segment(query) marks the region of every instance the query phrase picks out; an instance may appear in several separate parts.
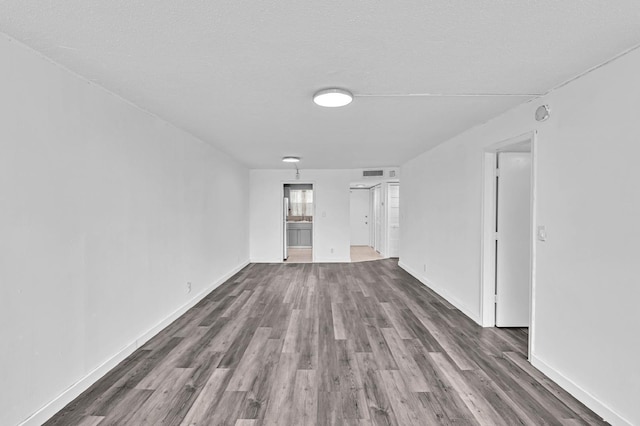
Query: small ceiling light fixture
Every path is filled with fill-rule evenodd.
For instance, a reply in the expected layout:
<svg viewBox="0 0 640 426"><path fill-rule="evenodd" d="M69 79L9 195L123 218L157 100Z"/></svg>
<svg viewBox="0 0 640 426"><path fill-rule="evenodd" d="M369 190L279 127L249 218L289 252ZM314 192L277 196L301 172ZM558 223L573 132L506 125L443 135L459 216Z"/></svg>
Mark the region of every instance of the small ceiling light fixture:
<svg viewBox="0 0 640 426"><path fill-rule="evenodd" d="M357 184L356 187L360 188L364 188L366 186L363 184Z"/></svg>
<svg viewBox="0 0 640 426"><path fill-rule="evenodd" d="M300 161L300 157L288 156L286 156L282 158L282 161L288 163L296 163Z"/></svg>
<svg viewBox="0 0 640 426"><path fill-rule="evenodd" d="M550 116L550 107L547 105L541 105L536 109L535 114L535 118L538 122L542 122L547 120Z"/></svg>
<svg viewBox="0 0 640 426"><path fill-rule="evenodd" d="M325 107L340 107L345 106L351 103L353 99L353 94L345 89L335 88L330 88L328 89L324 89L319 91L314 94L313 99L314 103L320 106Z"/></svg>

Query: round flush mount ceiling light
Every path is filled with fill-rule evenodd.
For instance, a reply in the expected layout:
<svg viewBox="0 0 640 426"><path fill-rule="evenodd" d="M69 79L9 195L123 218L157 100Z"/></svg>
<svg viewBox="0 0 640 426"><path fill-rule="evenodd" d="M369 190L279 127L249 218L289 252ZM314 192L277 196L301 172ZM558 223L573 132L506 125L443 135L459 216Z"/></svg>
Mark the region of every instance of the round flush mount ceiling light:
<svg viewBox="0 0 640 426"><path fill-rule="evenodd" d="M320 106L325 107L340 107L345 106L351 103L353 99L352 93L344 89L334 88L330 88L321 90L314 94L313 99L314 103Z"/></svg>
<svg viewBox="0 0 640 426"><path fill-rule="evenodd" d="M282 158L282 161L288 163L296 163L300 161L300 157L288 156L286 156Z"/></svg>

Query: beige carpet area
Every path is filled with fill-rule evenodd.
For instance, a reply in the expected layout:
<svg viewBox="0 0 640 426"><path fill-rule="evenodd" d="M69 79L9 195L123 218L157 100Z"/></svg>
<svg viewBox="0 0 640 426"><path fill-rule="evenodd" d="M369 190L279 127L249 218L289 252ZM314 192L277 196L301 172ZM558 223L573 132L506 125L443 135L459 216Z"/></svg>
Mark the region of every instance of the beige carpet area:
<svg viewBox="0 0 640 426"><path fill-rule="evenodd" d="M383 257L371 247L367 246L350 246L350 254L351 262L362 262L382 259ZM289 256L285 263L313 263L312 248L289 248L288 253Z"/></svg>
<svg viewBox="0 0 640 426"><path fill-rule="evenodd" d="M312 248L288 248L288 257L285 263L312 263Z"/></svg>
<svg viewBox="0 0 640 426"><path fill-rule="evenodd" d="M367 261L378 260L383 258L379 253L372 248L368 246L351 246L350 249L351 262L362 262Z"/></svg>

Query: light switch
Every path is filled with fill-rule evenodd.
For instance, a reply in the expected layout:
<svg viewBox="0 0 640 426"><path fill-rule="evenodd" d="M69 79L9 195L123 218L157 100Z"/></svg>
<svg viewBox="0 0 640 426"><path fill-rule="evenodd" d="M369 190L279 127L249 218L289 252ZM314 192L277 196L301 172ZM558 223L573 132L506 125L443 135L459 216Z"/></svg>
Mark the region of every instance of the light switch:
<svg viewBox="0 0 640 426"><path fill-rule="evenodd" d="M547 237L546 230L545 226L537 226L537 239L542 242L546 241Z"/></svg>

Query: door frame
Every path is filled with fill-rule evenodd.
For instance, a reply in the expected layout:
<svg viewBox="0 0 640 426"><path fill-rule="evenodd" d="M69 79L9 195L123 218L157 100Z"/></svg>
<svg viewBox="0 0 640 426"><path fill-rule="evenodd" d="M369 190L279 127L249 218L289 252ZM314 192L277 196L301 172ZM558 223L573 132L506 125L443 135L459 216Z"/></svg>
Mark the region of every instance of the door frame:
<svg viewBox="0 0 640 426"><path fill-rule="evenodd" d="M496 263L495 240L496 208L496 176L495 172L498 152L505 151L511 146L531 142L531 181L530 206L531 210L530 237L531 242L530 259L530 312L528 350L529 358L533 352L535 341L535 299L536 277L536 245L535 232L537 220L536 215L537 141L537 131L532 131L501 141L486 148L483 153L482 222L481 257L481 279L480 316L483 327L495 327L495 293Z"/></svg>
<svg viewBox="0 0 640 426"><path fill-rule="evenodd" d="M313 213L312 236L311 251L312 249L312 263L316 263L316 254L314 249L316 238L316 218L317 220L316 212L317 198L316 181L287 180L280 181L280 206L281 218L284 218L284 208L283 204L284 194L284 185L311 185L313 192ZM283 220L280 220L280 246L283 250L285 242L284 231L284 225ZM281 263L285 262L283 259Z"/></svg>

